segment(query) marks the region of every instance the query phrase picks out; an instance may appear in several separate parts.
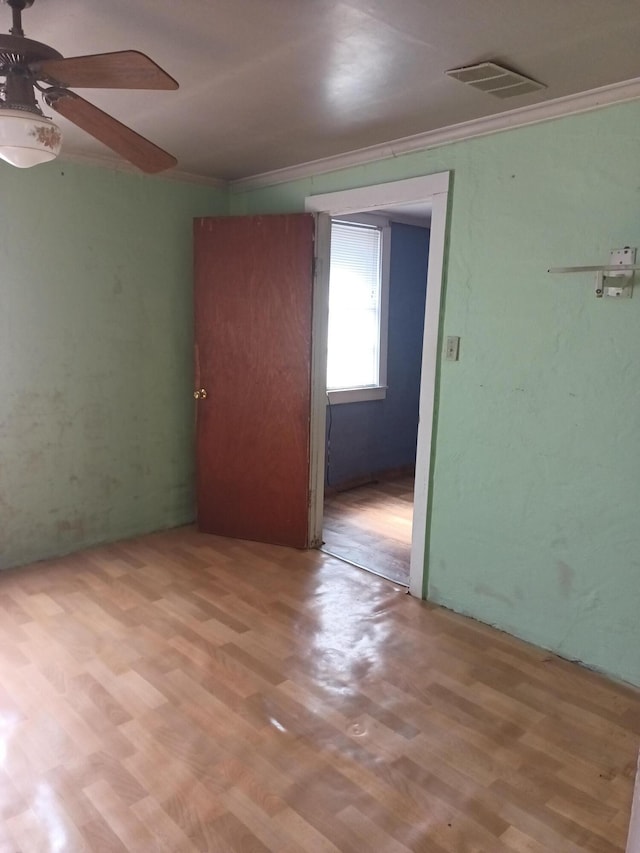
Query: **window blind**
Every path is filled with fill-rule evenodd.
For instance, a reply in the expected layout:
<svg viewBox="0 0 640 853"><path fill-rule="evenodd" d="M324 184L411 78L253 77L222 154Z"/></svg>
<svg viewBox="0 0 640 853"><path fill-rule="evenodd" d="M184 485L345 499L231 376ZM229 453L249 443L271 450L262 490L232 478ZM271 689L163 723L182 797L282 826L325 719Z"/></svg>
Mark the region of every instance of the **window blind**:
<svg viewBox="0 0 640 853"><path fill-rule="evenodd" d="M381 281L381 230L376 227L333 221L331 229L331 240L327 390L374 386L379 385Z"/></svg>

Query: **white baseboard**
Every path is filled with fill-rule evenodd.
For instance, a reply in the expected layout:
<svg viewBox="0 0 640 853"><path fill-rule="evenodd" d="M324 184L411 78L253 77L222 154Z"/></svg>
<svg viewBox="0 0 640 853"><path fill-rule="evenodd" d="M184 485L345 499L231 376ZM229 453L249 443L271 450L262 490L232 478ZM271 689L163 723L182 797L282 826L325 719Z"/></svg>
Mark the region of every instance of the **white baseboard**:
<svg viewBox="0 0 640 853"><path fill-rule="evenodd" d="M640 756L639 756L633 799L626 853L640 853Z"/></svg>

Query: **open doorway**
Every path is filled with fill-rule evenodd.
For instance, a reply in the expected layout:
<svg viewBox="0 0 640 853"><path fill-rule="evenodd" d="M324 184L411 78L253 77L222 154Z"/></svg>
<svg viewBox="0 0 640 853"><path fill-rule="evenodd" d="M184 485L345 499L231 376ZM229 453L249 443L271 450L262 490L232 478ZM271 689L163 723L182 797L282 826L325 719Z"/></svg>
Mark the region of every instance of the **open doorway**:
<svg viewBox="0 0 640 853"><path fill-rule="evenodd" d="M332 218L329 299L325 489L322 550L406 587L409 581L415 464L419 413L420 379L428 262L431 203L425 202L408 207L400 205L371 213Z"/></svg>
<svg viewBox="0 0 640 853"><path fill-rule="evenodd" d="M314 299L311 449L310 540L319 545L323 539L327 424L327 354L331 217L345 216L359 212L379 212L399 206L431 204L431 221L428 276L419 391L419 418L416 453L416 471L411 532L411 552L409 578L409 591L418 598L424 595L426 565L427 515L431 477L431 464L441 296L449 183L449 172L439 174L339 192L306 197L306 210L320 213L317 229L317 248L318 268Z"/></svg>

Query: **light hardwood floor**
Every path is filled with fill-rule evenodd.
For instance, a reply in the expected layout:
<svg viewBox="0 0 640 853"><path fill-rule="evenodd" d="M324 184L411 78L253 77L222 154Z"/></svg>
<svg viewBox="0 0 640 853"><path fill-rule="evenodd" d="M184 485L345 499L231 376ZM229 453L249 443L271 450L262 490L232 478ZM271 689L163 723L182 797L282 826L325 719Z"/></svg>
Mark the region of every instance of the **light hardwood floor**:
<svg viewBox="0 0 640 853"><path fill-rule="evenodd" d="M384 480L334 494L325 500L323 535L326 550L386 578L408 586L411 543L414 477L408 476L391 480Z"/></svg>
<svg viewBox="0 0 640 853"><path fill-rule="evenodd" d="M0 852L5 853L66 853L70 851L168 851L360 853L472 853L543 853L614 853L624 849L640 729L640 694L484 626L408 597L400 587L350 567L317 551L303 552L220 539L183 528L0 574Z"/></svg>

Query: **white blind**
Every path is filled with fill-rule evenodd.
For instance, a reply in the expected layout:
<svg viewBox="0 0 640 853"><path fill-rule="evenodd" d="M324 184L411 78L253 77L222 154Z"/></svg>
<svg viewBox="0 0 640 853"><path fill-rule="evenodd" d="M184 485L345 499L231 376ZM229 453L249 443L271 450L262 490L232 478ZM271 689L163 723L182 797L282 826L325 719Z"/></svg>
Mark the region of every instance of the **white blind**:
<svg viewBox="0 0 640 853"><path fill-rule="evenodd" d="M331 229L331 242L327 387L331 390L379 385L381 276L381 229L374 227L333 221Z"/></svg>

